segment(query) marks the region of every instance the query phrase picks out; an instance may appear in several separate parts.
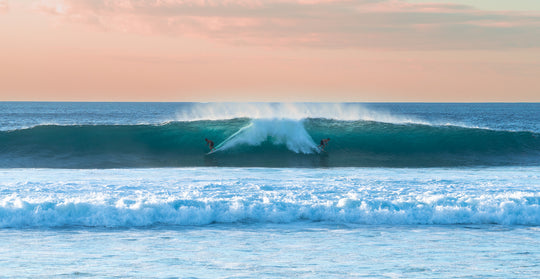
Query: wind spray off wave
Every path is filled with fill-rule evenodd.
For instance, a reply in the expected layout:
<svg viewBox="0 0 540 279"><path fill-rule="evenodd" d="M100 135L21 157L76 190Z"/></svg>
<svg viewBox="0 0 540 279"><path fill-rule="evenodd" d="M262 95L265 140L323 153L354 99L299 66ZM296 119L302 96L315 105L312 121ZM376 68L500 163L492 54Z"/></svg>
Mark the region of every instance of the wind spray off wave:
<svg viewBox="0 0 540 279"><path fill-rule="evenodd" d="M298 120L314 118L318 118L345 121L370 121L399 124L411 123L422 124L428 124L428 122L409 116L394 115L387 111L369 109L357 103L194 103L188 109L177 112L176 121L224 120L241 118L256 119L283 119Z"/></svg>

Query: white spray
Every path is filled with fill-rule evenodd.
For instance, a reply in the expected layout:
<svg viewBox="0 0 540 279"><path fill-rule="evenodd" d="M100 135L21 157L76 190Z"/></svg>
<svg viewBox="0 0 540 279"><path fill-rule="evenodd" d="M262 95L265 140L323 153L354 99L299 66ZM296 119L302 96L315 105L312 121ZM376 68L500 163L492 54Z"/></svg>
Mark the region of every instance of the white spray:
<svg viewBox="0 0 540 279"><path fill-rule="evenodd" d="M221 120L239 118L262 119L290 119L297 120L309 118L321 118L348 121L354 121L359 120L401 124L411 123L424 124L428 124L426 122L410 117L392 115L391 113L382 111L375 111L355 103L350 104L338 103L194 103L189 108L177 113L177 121Z"/></svg>
<svg viewBox="0 0 540 279"><path fill-rule="evenodd" d="M222 120L240 118L248 118L252 120L248 126L244 127L217 146L217 150L226 150L239 145L257 146L268 140L276 145L285 145L290 150L296 153L312 154L320 151L317 145L305 129L303 121L308 118L321 118L345 121L354 121L358 120L394 123L420 123L422 122L408 117L394 116L389 113L370 110L358 104L326 103L196 103L187 109L177 113L177 121Z"/></svg>
<svg viewBox="0 0 540 279"><path fill-rule="evenodd" d="M302 121L282 119L272 119L268 120L262 119L257 119L252 121L249 125L243 128L225 141L218 148L221 150L225 150L238 145L244 145L257 146L270 139L271 142L276 145L285 145L290 150L296 153L310 154L319 151L316 145L311 137L305 129Z"/></svg>

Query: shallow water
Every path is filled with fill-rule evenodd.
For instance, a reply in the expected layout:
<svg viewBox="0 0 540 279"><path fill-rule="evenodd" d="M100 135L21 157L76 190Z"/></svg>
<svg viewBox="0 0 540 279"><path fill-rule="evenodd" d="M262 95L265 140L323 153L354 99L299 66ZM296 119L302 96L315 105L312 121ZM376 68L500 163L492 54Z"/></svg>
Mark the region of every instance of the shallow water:
<svg viewBox="0 0 540 279"><path fill-rule="evenodd" d="M97 170L1 169L0 234L0 267L6 277L69 277L239 278L311 277L334 278L423 278L496 277L532 278L540 271L540 181L537 167L522 168L432 169L388 169L374 168L316 169L218 168Z"/></svg>
<svg viewBox="0 0 540 279"><path fill-rule="evenodd" d="M452 278L489 277L534 278L540 271L540 232L537 227L489 225L457 226L388 226L343 225L324 223L211 225L204 227L161 227L126 229L77 228L37 230L33 229L18 230L0 229L0 261L4 277L128 277L179 278L254 278L296 277L345 278Z"/></svg>

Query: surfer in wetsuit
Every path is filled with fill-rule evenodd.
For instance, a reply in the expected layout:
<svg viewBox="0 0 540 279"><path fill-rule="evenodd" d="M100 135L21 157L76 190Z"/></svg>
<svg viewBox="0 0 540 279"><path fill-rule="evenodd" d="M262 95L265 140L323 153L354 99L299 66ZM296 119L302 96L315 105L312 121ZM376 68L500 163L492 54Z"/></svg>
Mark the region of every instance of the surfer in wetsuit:
<svg viewBox="0 0 540 279"><path fill-rule="evenodd" d="M206 138L205 139L206 143L209 147L211 152L212 151L215 150L214 146L214 142Z"/></svg>
<svg viewBox="0 0 540 279"><path fill-rule="evenodd" d="M326 151L324 150L328 143L329 140L330 142L330 138L325 138L327 139L321 139L320 144L318 147L323 151Z"/></svg>

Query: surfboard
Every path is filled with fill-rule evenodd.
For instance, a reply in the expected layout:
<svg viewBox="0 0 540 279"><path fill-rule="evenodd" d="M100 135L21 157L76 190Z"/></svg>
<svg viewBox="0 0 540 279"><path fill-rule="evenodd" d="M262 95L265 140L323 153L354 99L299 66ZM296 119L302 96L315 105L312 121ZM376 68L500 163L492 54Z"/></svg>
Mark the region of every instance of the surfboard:
<svg viewBox="0 0 540 279"><path fill-rule="evenodd" d="M212 150L205 154L208 155L209 155L221 150L221 149L223 146L223 141L222 143L218 145Z"/></svg>

